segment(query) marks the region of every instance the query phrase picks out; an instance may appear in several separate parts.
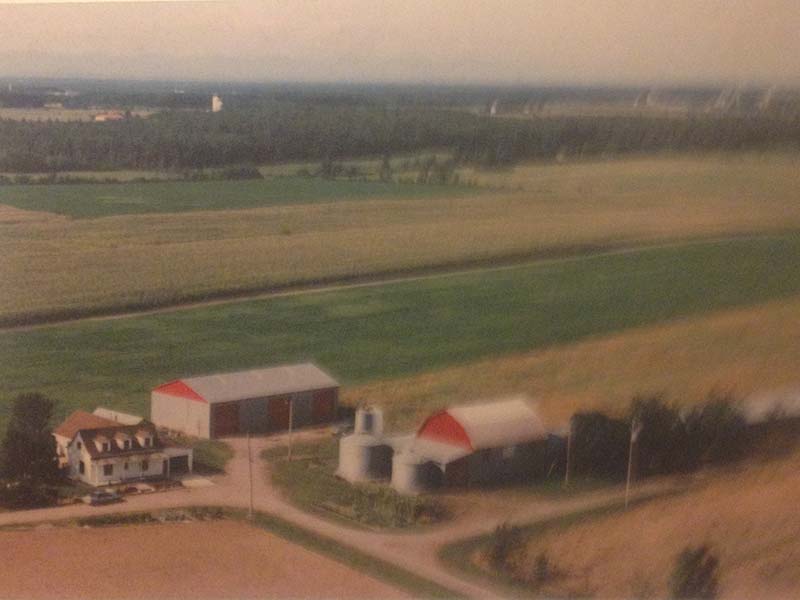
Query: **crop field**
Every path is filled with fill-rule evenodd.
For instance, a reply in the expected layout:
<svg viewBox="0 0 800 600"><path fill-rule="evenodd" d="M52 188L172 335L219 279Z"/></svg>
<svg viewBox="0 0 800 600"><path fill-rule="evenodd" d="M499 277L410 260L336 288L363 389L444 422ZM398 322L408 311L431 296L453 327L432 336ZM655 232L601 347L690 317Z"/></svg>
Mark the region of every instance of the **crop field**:
<svg viewBox="0 0 800 600"><path fill-rule="evenodd" d="M176 377L313 358L350 384L414 374L478 360L535 350L683 317L800 295L800 234L684 245L573 259L376 286L266 299L146 316L4 332L0 334L0 409L19 392L38 390L60 400L61 414L78 407L91 408L99 404L139 413L146 412L150 388ZM428 397L429 403L441 403L441 397Z"/></svg>
<svg viewBox="0 0 800 600"><path fill-rule="evenodd" d="M508 172L482 175L492 187L505 182L507 189L404 185L281 177L266 181L0 187L0 246L0 322L10 323L152 307L269 290L284 286L331 282L479 263L493 264L674 240L800 229L800 171L797 159L787 154L770 159L759 156L647 159L614 162L521 167Z"/></svg>
<svg viewBox="0 0 800 600"><path fill-rule="evenodd" d="M452 195L455 190L444 186L334 180L310 177L274 177L265 179L229 181L176 181L136 183L102 183L55 185L11 185L0 187L0 203L27 210L53 213L77 219L85 219L119 215L234 210L335 201L343 199L388 198L417 198L435 195ZM464 187L462 192L468 195L470 188Z"/></svg>

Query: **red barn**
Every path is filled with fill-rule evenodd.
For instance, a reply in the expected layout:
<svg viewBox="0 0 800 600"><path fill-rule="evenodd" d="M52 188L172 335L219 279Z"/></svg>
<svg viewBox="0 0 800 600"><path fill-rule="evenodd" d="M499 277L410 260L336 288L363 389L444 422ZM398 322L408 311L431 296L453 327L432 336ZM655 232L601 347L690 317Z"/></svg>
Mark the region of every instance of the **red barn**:
<svg viewBox="0 0 800 600"><path fill-rule="evenodd" d="M230 373L184 378L158 386L151 394L151 420L158 426L203 438L213 438L246 433L262 433L289 429L290 415L294 427L332 422L337 416L339 383L316 365L304 363Z"/></svg>
<svg viewBox="0 0 800 600"><path fill-rule="evenodd" d="M434 413L419 428L414 445L414 451L420 455L430 454L431 459L438 465L443 474L443 484L460 486L537 475L543 464L540 456L547 438L547 431L533 407L524 398L513 398L484 404L458 406Z"/></svg>

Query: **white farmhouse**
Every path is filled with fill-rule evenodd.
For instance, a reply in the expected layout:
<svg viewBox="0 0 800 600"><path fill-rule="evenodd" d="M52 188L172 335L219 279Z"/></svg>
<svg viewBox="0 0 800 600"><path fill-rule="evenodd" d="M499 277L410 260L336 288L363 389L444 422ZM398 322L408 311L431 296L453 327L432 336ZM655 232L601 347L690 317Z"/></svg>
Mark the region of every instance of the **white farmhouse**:
<svg viewBox="0 0 800 600"><path fill-rule="evenodd" d="M76 411L54 430L60 467L67 470L67 476L93 486L111 485L136 480L168 477L173 474L190 472L192 467L192 450L187 448L166 447L159 439L155 425L145 420L135 424L124 424L83 411Z"/></svg>

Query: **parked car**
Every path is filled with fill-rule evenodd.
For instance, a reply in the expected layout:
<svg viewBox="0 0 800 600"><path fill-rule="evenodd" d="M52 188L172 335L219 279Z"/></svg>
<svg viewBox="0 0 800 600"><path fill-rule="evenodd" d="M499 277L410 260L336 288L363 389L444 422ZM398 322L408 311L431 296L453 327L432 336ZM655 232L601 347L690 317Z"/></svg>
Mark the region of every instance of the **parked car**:
<svg viewBox="0 0 800 600"><path fill-rule="evenodd" d="M88 499L88 503L93 506L108 504L122 501L122 496L116 492L99 490L90 493L86 498Z"/></svg>

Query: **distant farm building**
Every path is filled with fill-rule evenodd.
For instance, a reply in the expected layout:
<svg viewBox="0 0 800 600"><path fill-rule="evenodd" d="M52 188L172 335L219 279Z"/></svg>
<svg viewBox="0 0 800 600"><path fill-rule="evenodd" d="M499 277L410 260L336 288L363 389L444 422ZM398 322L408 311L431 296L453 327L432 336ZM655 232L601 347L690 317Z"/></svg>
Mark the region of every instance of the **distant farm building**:
<svg viewBox="0 0 800 600"><path fill-rule="evenodd" d="M413 435L384 437L380 430L370 432L357 429L354 435L341 439L339 475L352 481L371 479L391 478L392 487L403 493L412 493L440 487L465 487L545 476L550 461L548 446L548 433L538 415L527 399L518 397L487 403L452 407L431 415Z"/></svg>
<svg viewBox="0 0 800 600"><path fill-rule="evenodd" d="M145 479L160 478L191 472L193 453L191 449L166 445L162 442L153 424L140 418L135 422L123 423L84 411L76 411L54 430L59 464L70 478L94 486L110 485ZM131 415L123 415L134 419Z"/></svg>
<svg viewBox="0 0 800 600"><path fill-rule="evenodd" d="M211 102L211 108L214 113L222 111L223 107L223 102L221 98L217 95L213 95Z"/></svg>
<svg viewBox="0 0 800 600"><path fill-rule="evenodd" d="M151 419L157 426L203 438L213 438L248 433L263 433L286 430L292 422L293 428L332 422L337 416L339 383L314 364L305 363L229 373L185 378L164 384L154 389L151 396Z"/></svg>
<svg viewBox="0 0 800 600"><path fill-rule="evenodd" d="M120 111L108 111L110 112L101 113L94 115L94 121L97 122L120 121L125 119L125 113Z"/></svg>

